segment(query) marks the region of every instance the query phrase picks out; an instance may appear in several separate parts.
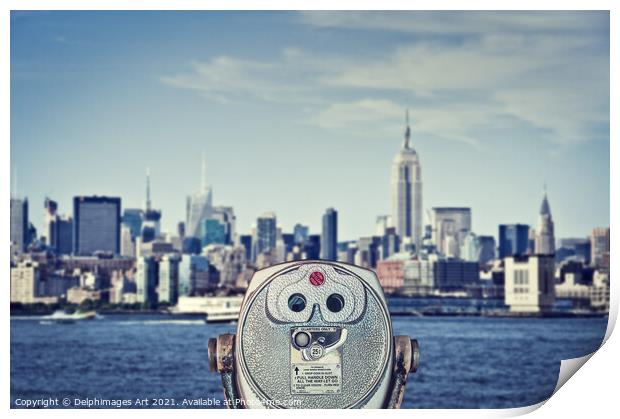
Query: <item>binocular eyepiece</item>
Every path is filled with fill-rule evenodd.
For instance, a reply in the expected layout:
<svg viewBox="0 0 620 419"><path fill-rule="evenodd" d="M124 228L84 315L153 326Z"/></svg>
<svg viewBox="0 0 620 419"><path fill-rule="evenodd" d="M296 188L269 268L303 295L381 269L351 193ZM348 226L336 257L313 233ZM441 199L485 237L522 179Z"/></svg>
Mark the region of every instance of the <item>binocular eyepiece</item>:
<svg viewBox="0 0 620 419"><path fill-rule="evenodd" d="M250 282L240 310L236 335L226 334L210 339L208 344L210 369L221 374L227 407L239 408L400 408L408 375L419 367L419 349L417 341L405 336L393 336L392 325L385 297L374 271L343 263L319 261L298 261L276 265L256 272Z"/></svg>

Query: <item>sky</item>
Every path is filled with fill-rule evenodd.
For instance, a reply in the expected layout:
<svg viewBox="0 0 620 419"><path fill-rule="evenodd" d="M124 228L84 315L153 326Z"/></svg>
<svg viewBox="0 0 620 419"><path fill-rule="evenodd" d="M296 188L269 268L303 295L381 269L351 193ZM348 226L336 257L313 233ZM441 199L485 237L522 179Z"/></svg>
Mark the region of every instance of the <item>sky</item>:
<svg viewBox="0 0 620 419"><path fill-rule="evenodd" d="M29 198L31 222L41 231L45 195L59 202L59 212L71 215L73 195L121 196L123 209L145 206L145 171L150 168L153 206L162 210L162 229L172 232L185 217L185 198L201 187L201 154L206 156L207 176L216 204L234 206L238 233L248 233L259 214L273 210L285 232L298 222L309 225L312 233L320 233L322 213L330 206L339 211L339 241L374 234L376 216L391 212L390 179L392 160L402 145L405 109L410 108L413 146L421 157L424 215L435 206L471 206L473 231L496 236L498 223L536 224L545 184L558 237L584 237L596 226L609 226L610 189L609 84L609 12L159 12L155 11L11 12L11 152L12 194Z"/></svg>

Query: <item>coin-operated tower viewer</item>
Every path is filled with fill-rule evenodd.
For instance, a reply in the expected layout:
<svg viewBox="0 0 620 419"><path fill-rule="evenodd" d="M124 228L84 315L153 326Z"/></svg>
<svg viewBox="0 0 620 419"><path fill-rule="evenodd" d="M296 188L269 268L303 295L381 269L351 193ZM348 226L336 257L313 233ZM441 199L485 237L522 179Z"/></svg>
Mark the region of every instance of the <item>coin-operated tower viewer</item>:
<svg viewBox="0 0 620 419"><path fill-rule="evenodd" d="M256 272L250 283L241 308L236 335L224 334L209 340L209 362L211 370L220 372L228 407L236 408L397 408L401 405L408 374L417 370L419 363L419 351L417 341L405 336L393 336L391 320L381 286L373 271L343 263L319 261L298 261L273 266Z"/></svg>

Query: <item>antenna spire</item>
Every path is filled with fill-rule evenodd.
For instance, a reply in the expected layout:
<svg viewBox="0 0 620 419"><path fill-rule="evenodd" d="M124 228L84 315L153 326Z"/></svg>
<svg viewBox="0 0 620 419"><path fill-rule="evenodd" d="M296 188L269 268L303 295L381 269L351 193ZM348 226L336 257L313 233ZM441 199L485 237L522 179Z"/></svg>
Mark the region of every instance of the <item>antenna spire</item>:
<svg viewBox="0 0 620 419"><path fill-rule="evenodd" d="M150 171L149 167L147 167L146 172L146 210L149 211L151 210L151 206L150 187Z"/></svg>
<svg viewBox="0 0 620 419"><path fill-rule="evenodd" d="M405 138L403 146L406 150L407 149L411 148L410 142L410 138L411 134L410 127L409 114L409 110L407 107L406 112L406 123Z"/></svg>

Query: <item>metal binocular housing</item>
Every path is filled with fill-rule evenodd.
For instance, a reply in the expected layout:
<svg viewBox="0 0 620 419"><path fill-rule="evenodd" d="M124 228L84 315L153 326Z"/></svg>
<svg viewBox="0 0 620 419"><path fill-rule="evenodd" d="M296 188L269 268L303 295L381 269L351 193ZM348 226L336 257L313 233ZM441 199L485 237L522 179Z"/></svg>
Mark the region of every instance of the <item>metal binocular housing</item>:
<svg viewBox="0 0 620 419"><path fill-rule="evenodd" d="M236 334L224 334L209 340L209 363L211 371L220 372L227 406L231 408L399 408L403 400L405 386L409 373L417 371L419 364L419 349L417 341L405 336L393 336L391 319L384 293L374 271L343 263L322 261L297 261L272 266L256 272L250 281L239 315Z"/></svg>

